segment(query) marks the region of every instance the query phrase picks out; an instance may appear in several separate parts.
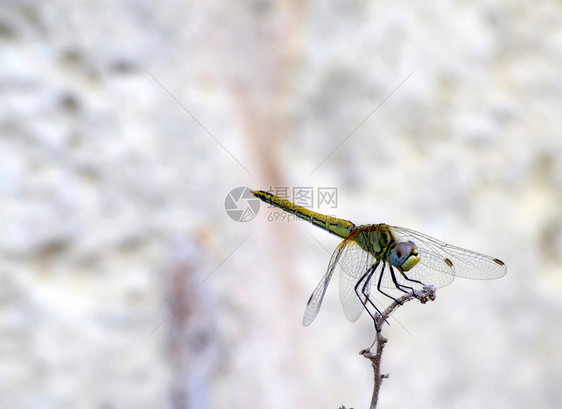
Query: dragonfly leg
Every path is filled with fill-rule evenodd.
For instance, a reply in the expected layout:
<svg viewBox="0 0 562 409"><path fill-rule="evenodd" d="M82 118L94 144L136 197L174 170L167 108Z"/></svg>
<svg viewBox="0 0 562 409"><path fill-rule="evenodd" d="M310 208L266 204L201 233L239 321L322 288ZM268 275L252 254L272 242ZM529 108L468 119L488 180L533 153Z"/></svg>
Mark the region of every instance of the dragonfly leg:
<svg viewBox="0 0 562 409"><path fill-rule="evenodd" d="M396 276L392 267L392 266L389 265L391 272L391 276L396 288L406 293L409 293L403 288L406 288L413 292L416 290L413 287L398 283ZM399 269L399 270L401 274L406 280L421 284L423 286L425 285L424 284L416 280L410 279L406 276L404 272Z"/></svg>
<svg viewBox="0 0 562 409"><path fill-rule="evenodd" d="M399 300L384 292L381 287L382 280L386 263L384 263L380 274L379 277L377 285L377 290L382 294L390 298L399 304L402 305L403 303L399 301ZM390 273L391 271L391 276L395 285L398 285L395 278L391 265L389 263Z"/></svg>
<svg viewBox="0 0 562 409"><path fill-rule="evenodd" d="M365 280L367 284L381 261L377 261L374 265L369 268L360 278L357 282L354 288L356 294L365 309L373 320L375 327L376 331L380 332L381 329L378 327L376 318L366 305L367 301L373 306L379 315L382 315L379 309L374 305L370 299L366 290L366 286L363 286L362 293L366 300L363 300L359 291L359 287L364 280Z"/></svg>
<svg viewBox="0 0 562 409"><path fill-rule="evenodd" d="M394 284L397 289L406 293L409 292L405 290L401 287L409 288L411 291L414 288L406 286L399 283L398 282L395 275L394 270L390 264L389 266L392 280Z"/></svg>
<svg viewBox="0 0 562 409"><path fill-rule="evenodd" d="M363 302L364 306L365 306L367 302L376 310L379 315L382 315L381 311L378 308L373 302L370 298L370 297L368 289L373 275L380 262L377 262L370 270L370 272L365 279L362 288L361 292L365 298L365 301ZM362 282L360 280L358 284ZM384 268L384 263L383 265L383 270Z"/></svg>
<svg viewBox="0 0 562 409"><path fill-rule="evenodd" d="M377 263L372 269L371 273L367 277L363 285L362 292L365 298L364 306L367 310L366 303L367 302L377 311L378 315L382 316L383 315L379 309L374 303L371 299L368 291L368 287L371 283L372 277L379 263L378 261ZM381 329L378 327L376 319L374 320L375 327L378 333ZM384 271L385 265L383 261L383 266L381 272L381 276ZM398 300L391 297L394 300L401 305L403 304ZM387 319L384 320L389 326L390 324ZM389 295L381 291L384 295L389 296ZM379 287L380 285L380 277L379 279Z"/></svg>
<svg viewBox="0 0 562 409"><path fill-rule="evenodd" d="M412 279L407 276L405 272L400 269L399 270L400 272L403 277L407 280L411 282L413 282L419 284L423 287L426 287L426 285L420 281L418 280ZM412 287L408 287L406 288L410 288Z"/></svg>

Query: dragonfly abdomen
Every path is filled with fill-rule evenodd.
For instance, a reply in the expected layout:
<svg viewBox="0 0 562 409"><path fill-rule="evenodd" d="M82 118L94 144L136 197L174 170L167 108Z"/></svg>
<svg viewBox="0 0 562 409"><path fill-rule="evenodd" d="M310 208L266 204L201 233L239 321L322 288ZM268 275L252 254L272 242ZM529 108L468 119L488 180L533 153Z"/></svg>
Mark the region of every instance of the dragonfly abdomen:
<svg viewBox="0 0 562 409"><path fill-rule="evenodd" d="M251 191L252 194L261 200L294 215L315 225L327 231L340 237L345 238L357 227L351 222L347 220L337 218L312 211L280 197L265 191Z"/></svg>

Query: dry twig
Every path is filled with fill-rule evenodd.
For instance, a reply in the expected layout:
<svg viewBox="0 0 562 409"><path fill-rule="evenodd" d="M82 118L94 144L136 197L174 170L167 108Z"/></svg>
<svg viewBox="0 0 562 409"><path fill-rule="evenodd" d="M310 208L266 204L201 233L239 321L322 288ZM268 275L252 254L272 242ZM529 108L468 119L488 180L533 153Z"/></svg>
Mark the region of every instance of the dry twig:
<svg viewBox="0 0 562 409"><path fill-rule="evenodd" d="M362 350L360 354L371 361L374 373L374 386L370 409L376 409L381 384L383 380L389 377L389 374L381 374L380 369L383 350L387 340L382 334L382 331L377 331L375 340L371 346L367 349ZM429 301L435 300L436 296L436 290L432 285L424 287L422 291L416 291L408 293L399 298L395 301L381 314L376 314L376 327L382 330L382 327L391 314L400 306L413 299L417 299L423 304ZM370 351L376 343L376 351L374 354Z"/></svg>

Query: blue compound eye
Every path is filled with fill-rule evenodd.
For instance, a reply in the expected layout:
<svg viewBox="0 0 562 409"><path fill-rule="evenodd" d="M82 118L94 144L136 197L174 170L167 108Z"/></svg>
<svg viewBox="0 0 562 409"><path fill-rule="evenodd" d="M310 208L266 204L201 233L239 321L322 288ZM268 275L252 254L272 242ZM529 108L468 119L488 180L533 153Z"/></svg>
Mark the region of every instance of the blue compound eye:
<svg viewBox="0 0 562 409"><path fill-rule="evenodd" d="M406 242L402 242L398 243L392 252L390 258L390 263L394 266L400 268L404 271L407 271L414 267L420 260L416 245L411 241Z"/></svg>

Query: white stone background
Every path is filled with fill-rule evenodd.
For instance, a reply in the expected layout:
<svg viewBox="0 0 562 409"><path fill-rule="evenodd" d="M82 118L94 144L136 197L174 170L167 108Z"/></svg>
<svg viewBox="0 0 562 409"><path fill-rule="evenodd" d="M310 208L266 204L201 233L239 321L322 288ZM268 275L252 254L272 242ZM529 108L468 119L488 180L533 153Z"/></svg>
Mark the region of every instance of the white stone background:
<svg viewBox="0 0 562 409"><path fill-rule="evenodd" d="M248 224L232 221L224 211L224 196L235 186L337 186L338 206L330 212L359 224L385 222L419 230L443 240L502 258L508 266L508 275L496 281L455 280L429 305L410 303L400 309L385 332L389 338L382 369L392 375L382 386L380 408L562 408L562 136L562 4L557 1L521 2L496 1L456 2L280 1L210 2L176 1L1 1L0 12L0 407L4 408L113 408L368 407L372 384L371 365L357 353L372 342L374 328L366 315L353 325L344 319L334 283L327 293L324 308L310 328L300 325L306 299L323 274L337 239L305 223L269 223L267 208Z"/></svg>

